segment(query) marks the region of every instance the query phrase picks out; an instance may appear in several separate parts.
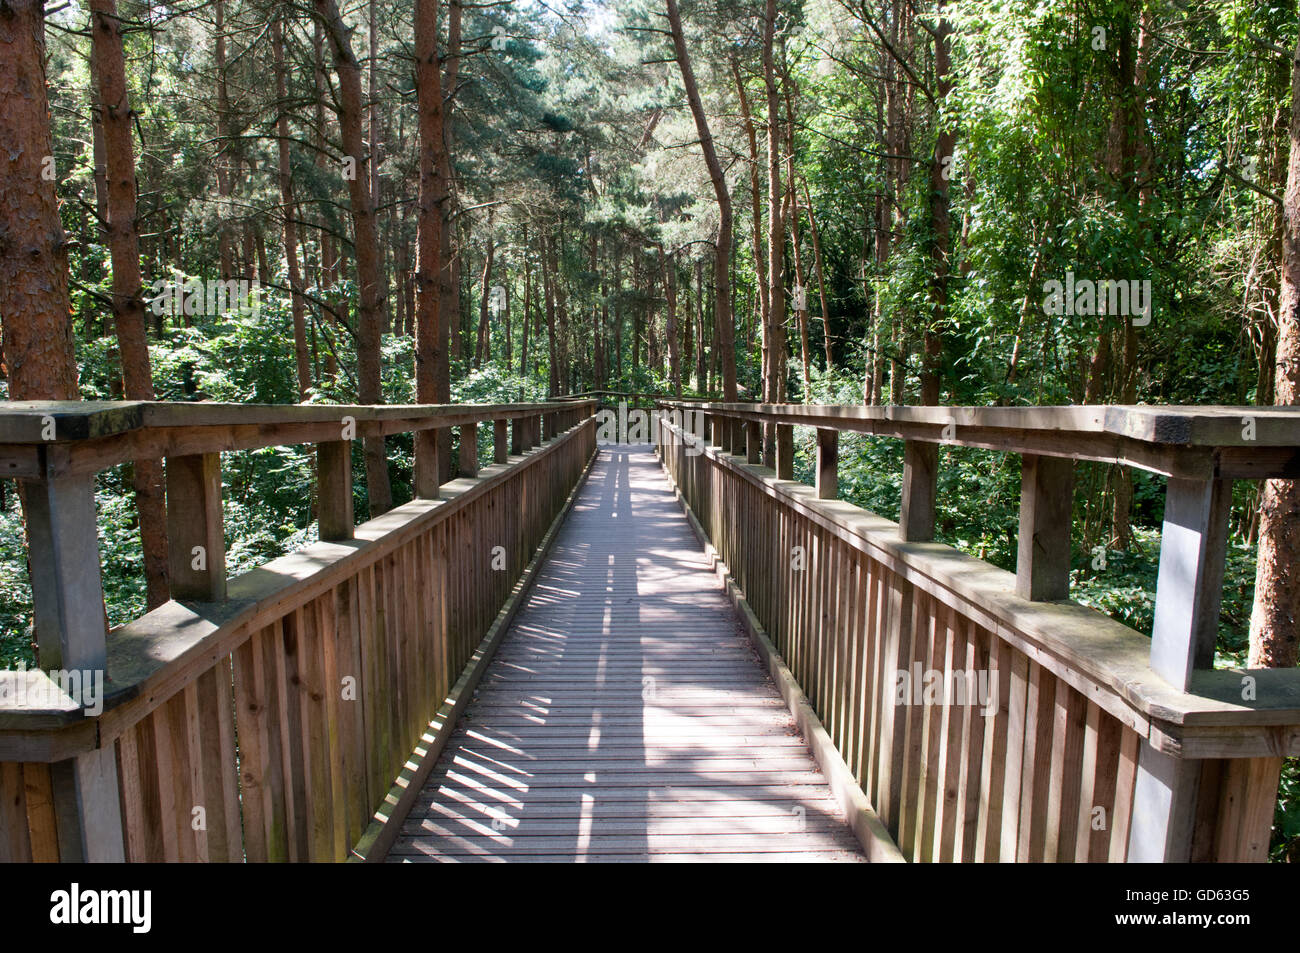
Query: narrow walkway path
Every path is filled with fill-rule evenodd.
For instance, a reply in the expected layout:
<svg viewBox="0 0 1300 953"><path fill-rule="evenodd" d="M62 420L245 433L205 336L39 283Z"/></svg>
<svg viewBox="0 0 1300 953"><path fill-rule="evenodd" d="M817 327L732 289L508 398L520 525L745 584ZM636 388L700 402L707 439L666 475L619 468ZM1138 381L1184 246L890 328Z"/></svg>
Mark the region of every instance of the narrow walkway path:
<svg viewBox="0 0 1300 953"><path fill-rule="evenodd" d="M605 447L537 579L389 855L389 861L860 861L864 859L794 723L726 600L651 448Z"/></svg>

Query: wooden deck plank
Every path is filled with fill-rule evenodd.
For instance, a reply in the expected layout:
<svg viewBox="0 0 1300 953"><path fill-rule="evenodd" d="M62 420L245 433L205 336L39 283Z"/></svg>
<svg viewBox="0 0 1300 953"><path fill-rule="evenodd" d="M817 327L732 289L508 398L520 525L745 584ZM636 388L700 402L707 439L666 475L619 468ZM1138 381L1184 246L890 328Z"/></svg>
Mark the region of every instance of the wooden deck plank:
<svg viewBox="0 0 1300 953"><path fill-rule="evenodd" d="M775 687L755 655L649 448L604 450L466 714L435 767L389 855L389 862L573 862L719 861L862 862L862 853Z"/></svg>

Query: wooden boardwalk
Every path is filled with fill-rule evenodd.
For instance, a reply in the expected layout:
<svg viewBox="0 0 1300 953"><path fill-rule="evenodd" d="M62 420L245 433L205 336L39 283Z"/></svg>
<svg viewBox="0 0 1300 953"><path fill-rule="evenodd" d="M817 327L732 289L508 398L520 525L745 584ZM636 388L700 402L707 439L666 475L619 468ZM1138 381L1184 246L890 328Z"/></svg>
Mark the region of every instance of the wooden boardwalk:
<svg viewBox="0 0 1300 953"><path fill-rule="evenodd" d="M389 854L388 861L863 861L862 854L780 697L742 630L650 447L605 447L539 575Z"/></svg>

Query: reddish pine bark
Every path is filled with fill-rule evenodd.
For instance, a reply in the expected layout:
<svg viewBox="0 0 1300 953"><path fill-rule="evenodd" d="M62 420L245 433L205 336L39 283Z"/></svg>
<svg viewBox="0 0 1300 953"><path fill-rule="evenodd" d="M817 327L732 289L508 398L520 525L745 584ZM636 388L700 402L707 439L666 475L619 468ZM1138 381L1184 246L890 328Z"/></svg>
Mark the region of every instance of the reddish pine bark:
<svg viewBox="0 0 1300 953"><path fill-rule="evenodd" d="M733 214L730 194L699 92L686 43L676 0L667 0L667 11L676 57L719 210L719 228L714 257L715 320L719 335L724 383L724 400L734 402L737 398L736 367L734 349L734 318L732 313L730 272L733 237ZM680 395L680 373L674 369L674 382ZM675 345L670 351L670 359L675 361Z"/></svg>
<svg viewBox="0 0 1300 953"><path fill-rule="evenodd" d="M4 108L0 110L0 164L5 184L0 193L0 308L11 399L79 400L76 359L70 317L67 245L59 214L53 172L53 151L46 89L43 8L38 0L10 0L7 15L0 17L0 88L6 90Z"/></svg>
<svg viewBox="0 0 1300 953"><path fill-rule="evenodd" d="M278 16L272 23L271 41L278 103L277 133L278 139L278 181L284 218L283 235L291 297L291 305L299 399L304 402L312 385L310 363L307 344L305 306L303 295L303 282L299 263L296 224L296 213L290 164L287 84L283 44L283 26Z"/></svg>
<svg viewBox="0 0 1300 953"><path fill-rule="evenodd" d="M782 214L783 199L780 170L781 136L778 96L773 46L775 33L776 13L776 0L766 0L762 55L767 107L768 239L768 293L770 310L768 336L771 342L765 385L764 400L770 404L784 400L785 341L786 303L784 285L784 226Z"/></svg>
<svg viewBox="0 0 1300 953"><path fill-rule="evenodd" d="M111 259L113 310L126 400L155 400L145 326L145 310L136 218L137 201L132 133L133 115L128 98L123 43L114 0L91 0L92 61L100 104L104 146L107 221L106 230ZM142 546L148 607L152 609L169 600L168 555L162 461L156 459L133 461L132 478Z"/></svg>
<svg viewBox="0 0 1300 953"><path fill-rule="evenodd" d="M1249 667L1291 667L1297 664L1300 635L1296 620L1300 612L1300 507L1300 480L1267 480L1264 485L1260 505L1260 531L1254 608L1252 612ZM1274 377L1275 404L1289 406L1300 404L1300 50L1298 46L1292 67L1292 109L1289 132L1290 153L1283 209L1284 225L1276 359Z"/></svg>
<svg viewBox="0 0 1300 953"><path fill-rule="evenodd" d="M351 47L349 31L340 14L335 0L315 0L315 9L329 37L338 80L339 107L338 112L344 154L353 161L352 174L347 177L354 231L355 264L359 290L359 311L357 322L358 399L364 404L382 404L380 343L383 294L380 277L380 260L374 208L367 171L367 157L362 131L361 68ZM393 507L386 452L382 436L367 436L363 442L371 517L381 514Z"/></svg>

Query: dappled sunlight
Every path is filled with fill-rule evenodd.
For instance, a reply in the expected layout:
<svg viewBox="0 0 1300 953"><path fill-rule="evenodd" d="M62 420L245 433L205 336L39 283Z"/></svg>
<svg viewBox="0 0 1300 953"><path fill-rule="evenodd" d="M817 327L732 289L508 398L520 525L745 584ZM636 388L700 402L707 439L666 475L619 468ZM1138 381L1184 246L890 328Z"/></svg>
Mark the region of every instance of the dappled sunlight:
<svg viewBox="0 0 1300 953"><path fill-rule="evenodd" d="M788 711L743 633L650 448L604 450L531 591L390 854L393 861L417 855L445 861L520 859L722 859L745 856L861 860L858 848Z"/></svg>

